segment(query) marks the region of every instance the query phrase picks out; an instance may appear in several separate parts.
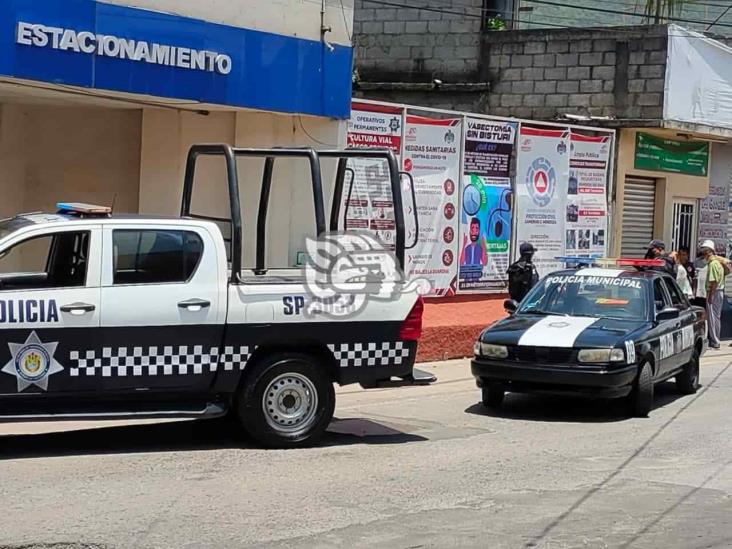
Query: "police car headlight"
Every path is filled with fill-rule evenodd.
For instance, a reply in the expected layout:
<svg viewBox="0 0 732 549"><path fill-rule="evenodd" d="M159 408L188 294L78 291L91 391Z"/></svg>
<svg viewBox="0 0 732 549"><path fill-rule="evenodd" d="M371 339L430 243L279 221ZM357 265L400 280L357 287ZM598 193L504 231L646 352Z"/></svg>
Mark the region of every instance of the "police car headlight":
<svg viewBox="0 0 732 549"><path fill-rule="evenodd" d="M622 349L581 349L578 354L578 358L579 362L588 363L598 363L619 362L623 362L625 359L624 353Z"/></svg>
<svg viewBox="0 0 732 549"><path fill-rule="evenodd" d="M474 352L477 356L481 356L489 358L508 358L508 351L507 347L499 345L489 344L480 342L476 342L474 348Z"/></svg>

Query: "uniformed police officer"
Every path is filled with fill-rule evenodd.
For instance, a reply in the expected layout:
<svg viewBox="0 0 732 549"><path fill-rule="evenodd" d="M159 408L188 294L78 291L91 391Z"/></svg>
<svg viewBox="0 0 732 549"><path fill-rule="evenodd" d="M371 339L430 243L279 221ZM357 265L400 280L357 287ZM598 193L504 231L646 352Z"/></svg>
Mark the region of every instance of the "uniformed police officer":
<svg viewBox="0 0 732 549"><path fill-rule="evenodd" d="M677 267L674 257L666 254L666 247L664 242L656 239L650 242L644 259L660 259L664 260L664 265L656 267L649 267L648 270L655 270L661 272L666 272L676 279Z"/></svg>
<svg viewBox="0 0 732 549"><path fill-rule="evenodd" d="M536 250L531 243L522 243L520 246L520 258L509 267L507 272L508 276L508 288L511 299L520 302L529 292L538 281L539 276L535 266L532 261L533 256Z"/></svg>

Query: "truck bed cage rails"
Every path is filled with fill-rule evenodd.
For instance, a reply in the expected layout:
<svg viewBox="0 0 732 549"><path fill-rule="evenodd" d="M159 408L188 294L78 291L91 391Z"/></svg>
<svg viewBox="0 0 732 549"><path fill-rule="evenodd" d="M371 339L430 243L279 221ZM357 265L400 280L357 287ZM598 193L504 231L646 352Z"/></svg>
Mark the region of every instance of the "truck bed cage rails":
<svg viewBox="0 0 732 549"><path fill-rule="evenodd" d="M358 158L383 159L388 163L395 216L396 240L396 254L400 267L404 267L404 253L405 233L398 165L394 152L384 149L354 149L315 151L311 148L274 148L268 149L236 148L226 144L201 144L191 146L188 154L185 172L181 211L181 217L211 220L231 224L231 282L237 285L241 280L243 226L236 158L243 157L264 158L264 164L257 221L257 232L255 274L260 275L266 274L265 260L266 254L266 225L275 159L280 158L306 158L309 163L315 214L316 233L319 237L326 232L325 216L320 157L338 159L333 205L331 212L330 231L338 231L338 218L346 173L350 170L347 165L349 159ZM199 156L222 156L226 163L226 167L231 219L192 213L191 206L195 178L196 162Z"/></svg>

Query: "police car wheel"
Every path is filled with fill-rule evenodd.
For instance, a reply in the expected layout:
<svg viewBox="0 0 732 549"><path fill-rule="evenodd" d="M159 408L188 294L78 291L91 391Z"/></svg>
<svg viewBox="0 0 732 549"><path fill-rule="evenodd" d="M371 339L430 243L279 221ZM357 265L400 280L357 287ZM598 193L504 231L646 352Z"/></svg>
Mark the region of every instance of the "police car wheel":
<svg viewBox="0 0 732 549"><path fill-rule="evenodd" d="M505 392L502 386L494 383L486 383L481 389L481 401L483 406L489 408L499 408L504 400Z"/></svg>
<svg viewBox="0 0 732 549"><path fill-rule="evenodd" d="M677 375L675 379L677 389L682 395L695 394L699 386L699 357L697 352L695 349L690 360L685 366L682 372Z"/></svg>
<svg viewBox="0 0 732 549"><path fill-rule="evenodd" d="M653 406L654 394L653 373L650 363L644 362L639 368L638 376L637 376L632 390L628 398L628 411L630 416L635 417L647 417Z"/></svg>
<svg viewBox="0 0 732 549"><path fill-rule="evenodd" d="M315 358L308 355L295 353L284 353L266 357L254 366L239 396L238 410L239 418L248 434L267 447L286 448L306 446L316 444L327 428L332 418L335 405L335 393L333 383L326 369L318 365Z"/></svg>

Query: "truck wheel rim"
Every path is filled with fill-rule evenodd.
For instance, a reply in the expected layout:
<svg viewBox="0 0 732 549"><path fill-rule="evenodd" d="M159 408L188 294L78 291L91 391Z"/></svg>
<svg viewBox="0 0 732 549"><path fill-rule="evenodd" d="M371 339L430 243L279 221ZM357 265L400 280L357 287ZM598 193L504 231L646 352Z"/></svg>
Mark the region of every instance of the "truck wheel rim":
<svg viewBox="0 0 732 549"><path fill-rule="evenodd" d="M318 401L317 392L312 382L305 376L295 373L287 373L276 377L268 386L263 396L263 408L266 421L271 428L279 432L290 434L308 429L315 420Z"/></svg>

